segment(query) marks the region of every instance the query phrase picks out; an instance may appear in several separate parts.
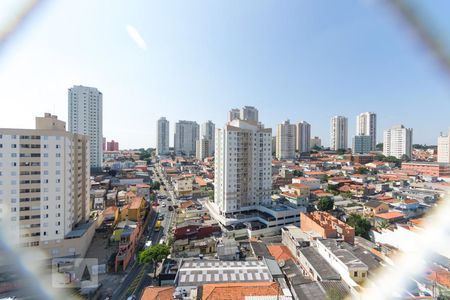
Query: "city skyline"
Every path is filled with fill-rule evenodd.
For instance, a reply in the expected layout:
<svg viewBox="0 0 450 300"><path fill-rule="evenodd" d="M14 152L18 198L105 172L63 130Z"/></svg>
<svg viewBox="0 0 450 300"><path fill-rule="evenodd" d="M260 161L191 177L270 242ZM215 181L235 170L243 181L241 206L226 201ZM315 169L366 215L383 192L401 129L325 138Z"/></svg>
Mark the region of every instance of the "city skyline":
<svg viewBox="0 0 450 300"><path fill-rule="evenodd" d="M218 126L225 124L227 111L232 107L247 105L258 107L267 127L274 131L278 123L287 118L294 122L307 119L312 128L311 136L320 136L325 146L329 145L329 118L334 115L343 115L349 119L349 138L355 134L355 118L360 112L373 111L378 115L377 141L381 141L383 130L399 123L414 129L415 143L437 144L434 137L449 127L445 112L450 110L448 82L428 54L424 54L416 42L384 7L363 1L352 4L335 4L323 14L325 4L288 2L284 5L261 3L256 11L252 2L242 4L237 12L233 3L208 3L199 7L181 3L176 10L163 3L147 3L124 11L113 2L107 11L103 9L104 2L78 1L41 6L5 46L0 59L0 80L4 83L0 96L6 107L0 113L0 127L29 128L35 115L49 112L68 122L66 103L67 89L74 85L94 86L104 94L104 137L117 139L123 148L156 147L156 120L163 115L171 122L171 133L177 120L213 121ZM444 10L426 6L426 11L441 21ZM423 103L431 103L441 108L423 116ZM76 15L83 13L83 22L76 22ZM97 22L100 12L105 20L104 25ZM381 40L383 52L376 50ZM69 26L66 19L73 20L75 25ZM143 15L142 11L150 11L150 16ZM327 51L332 44L335 51ZM20 110L20 115L9 113ZM143 47L137 36L145 42ZM123 122L116 122L119 115Z"/></svg>

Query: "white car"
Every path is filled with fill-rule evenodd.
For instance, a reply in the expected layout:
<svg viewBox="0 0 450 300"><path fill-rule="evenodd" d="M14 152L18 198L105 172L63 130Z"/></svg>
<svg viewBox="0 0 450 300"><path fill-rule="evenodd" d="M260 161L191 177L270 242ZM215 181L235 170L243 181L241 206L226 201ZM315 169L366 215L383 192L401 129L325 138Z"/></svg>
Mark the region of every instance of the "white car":
<svg viewBox="0 0 450 300"><path fill-rule="evenodd" d="M153 241L150 240L146 241L145 245L145 249L151 247L152 246L152 242Z"/></svg>

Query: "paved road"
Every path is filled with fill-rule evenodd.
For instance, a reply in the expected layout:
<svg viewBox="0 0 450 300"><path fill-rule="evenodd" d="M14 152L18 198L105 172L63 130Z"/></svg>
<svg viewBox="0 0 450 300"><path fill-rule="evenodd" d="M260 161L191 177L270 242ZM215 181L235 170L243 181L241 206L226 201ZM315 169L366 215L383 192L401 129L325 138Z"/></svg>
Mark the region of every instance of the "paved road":
<svg viewBox="0 0 450 300"><path fill-rule="evenodd" d="M147 239L151 239L153 246L162 240L167 241L168 232L175 215L175 211L169 211L168 206L173 205L177 203L171 186L163 176L155 168L151 168L152 173L153 173L151 177L153 181L165 182L163 187L162 184L158 195L164 195L172 200L160 200L161 205L156 208L157 216L164 215L164 219L162 222L161 229L157 232L154 231L154 226L156 222L156 217L151 220L148 227ZM145 287L152 285L157 285L157 283L152 281L153 271L154 273L153 264L141 265L135 262L127 276L114 293L112 299L117 300L128 299L126 298L134 294L138 300L139 299ZM166 207L162 207L163 201L166 205Z"/></svg>

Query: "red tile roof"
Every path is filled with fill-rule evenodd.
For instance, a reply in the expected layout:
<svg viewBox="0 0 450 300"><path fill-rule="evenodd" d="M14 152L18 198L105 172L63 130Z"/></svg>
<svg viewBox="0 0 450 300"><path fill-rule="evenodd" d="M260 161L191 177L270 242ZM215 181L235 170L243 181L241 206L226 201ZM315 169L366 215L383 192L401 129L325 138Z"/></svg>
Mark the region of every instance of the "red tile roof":
<svg viewBox="0 0 450 300"><path fill-rule="evenodd" d="M399 212L393 212L395 211L391 212L390 212L378 214L375 215L376 217L389 220L392 219L401 218L405 216L403 213Z"/></svg>
<svg viewBox="0 0 450 300"><path fill-rule="evenodd" d="M286 261L294 258L291 252L287 246L283 245L268 245L267 247L270 253L275 259L277 261Z"/></svg>
<svg viewBox="0 0 450 300"><path fill-rule="evenodd" d="M173 298L173 294L175 291L175 287L171 286L167 286L169 287L146 287L143 294L140 299L143 300L172 300Z"/></svg>
<svg viewBox="0 0 450 300"><path fill-rule="evenodd" d="M248 296L270 296L283 295L281 289L277 283L273 282L243 282L239 283L232 283L210 284L203 284L203 293L202 300L244 300Z"/></svg>

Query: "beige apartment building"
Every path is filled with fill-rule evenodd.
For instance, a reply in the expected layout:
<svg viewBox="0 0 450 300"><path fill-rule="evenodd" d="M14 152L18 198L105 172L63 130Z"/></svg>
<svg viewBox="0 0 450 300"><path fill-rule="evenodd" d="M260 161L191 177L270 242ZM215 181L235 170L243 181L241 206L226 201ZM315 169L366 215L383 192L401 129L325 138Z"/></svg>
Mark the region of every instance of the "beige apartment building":
<svg viewBox="0 0 450 300"><path fill-rule="evenodd" d="M282 160L289 160L295 158L296 142L296 125L289 122L287 119L284 123L277 125L276 142L276 155L277 159Z"/></svg>
<svg viewBox="0 0 450 300"><path fill-rule="evenodd" d="M36 117L36 129L18 129L0 128L0 227L10 243L24 247L39 247L46 250L50 257L83 256L90 241L85 233L89 231L90 201L89 197L90 181L89 140L88 136L67 132L65 122L58 120L56 116L46 113L44 117Z"/></svg>

